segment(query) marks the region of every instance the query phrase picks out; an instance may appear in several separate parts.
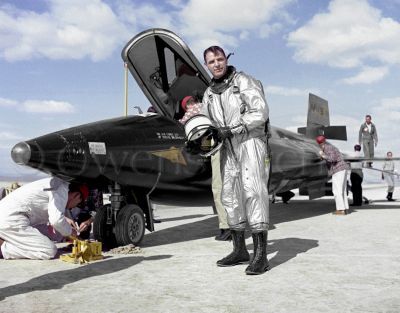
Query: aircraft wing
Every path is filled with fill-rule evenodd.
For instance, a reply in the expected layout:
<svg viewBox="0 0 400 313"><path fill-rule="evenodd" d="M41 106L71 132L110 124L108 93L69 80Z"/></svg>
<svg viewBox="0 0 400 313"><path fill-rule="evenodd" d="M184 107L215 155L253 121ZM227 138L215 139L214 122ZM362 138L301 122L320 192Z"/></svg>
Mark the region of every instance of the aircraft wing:
<svg viewBox="0 0 400 313"><path fill-rule="evenodd" d="M385 170L371 167L367 167L364 169L372 170L387 174L392 175L396 175L394 176L400 177L400 174L396 172L392 172L386 171Z"/></svg>
<svg viewBox="0 0 400 313"><path fill-rule="evenodd" d="M358 157L360 158L352 157L344 157L344 161L349 162L366 162L383 161L387 161L388 159L384 157L376 157L372 158ZM400 157L395 157L397 158L391 158L392 161L400 161Z"/></svg>
<svg viewBox="0 0 400 313"><path fill-rule="evenodd" d="M372 162L377 161L375 162L386 161L389 159L382 157L376 157L372 158L358 157L360 158L352 157L344 157L344 160L347 162ZM400 177L400 174L396 172L392 172L386 171L385 170L371 167L363 167L363 169L373 170L375 171L379 171L379 172L397 176ZM391 158L392 161L399 161L400 159L400 157L395 157L397 158Z"/></svg>

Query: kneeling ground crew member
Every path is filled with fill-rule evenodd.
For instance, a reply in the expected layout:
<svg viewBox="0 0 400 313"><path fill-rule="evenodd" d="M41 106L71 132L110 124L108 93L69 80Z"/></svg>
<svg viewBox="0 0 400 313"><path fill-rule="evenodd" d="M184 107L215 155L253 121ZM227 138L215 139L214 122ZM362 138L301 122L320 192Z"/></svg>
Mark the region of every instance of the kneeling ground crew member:
<svg viewBox="0 0 400 313"><path fill-rule="evenodd" d="M52 177L43 179L24 185L13 192L0 201L0 247L2 256L6 259L19 259L23 258L32 259L48 259L53 258L56 254L57 248L53 242L39 231L36 226L43 225L49 222L52 227L64 236L77 236L77 231L74 227L74 222L66 218L64 214L66 209L74 208L87 198L89 192L86 185L70 184L56 177Z"/></svg>

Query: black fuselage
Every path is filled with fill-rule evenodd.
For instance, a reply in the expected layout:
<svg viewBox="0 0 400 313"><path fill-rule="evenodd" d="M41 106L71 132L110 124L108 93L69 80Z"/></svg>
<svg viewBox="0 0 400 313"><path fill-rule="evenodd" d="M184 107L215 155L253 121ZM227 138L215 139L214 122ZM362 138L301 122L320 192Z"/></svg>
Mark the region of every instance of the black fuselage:
<svg viewBox="0 0 400 313"><path fill-rule="evenodd" d="M175 120L157 114L109 119L62 130L20 143L13 148L12 157L17 163L26 165L56 176L88 183L94 187L105 187L112 182L117 182L123 186L148 190L155 186L154 195L178 194L183 197L190 197L194 194L210 195L211 171L210 159L186 152L184 127ZM269 141L272 157L270 187L271 192L280 192L300 187L310 181L327 180L326 164L318 157L318 146L311 140L302 135L281 129L272 127L272 136Z"/></svg>

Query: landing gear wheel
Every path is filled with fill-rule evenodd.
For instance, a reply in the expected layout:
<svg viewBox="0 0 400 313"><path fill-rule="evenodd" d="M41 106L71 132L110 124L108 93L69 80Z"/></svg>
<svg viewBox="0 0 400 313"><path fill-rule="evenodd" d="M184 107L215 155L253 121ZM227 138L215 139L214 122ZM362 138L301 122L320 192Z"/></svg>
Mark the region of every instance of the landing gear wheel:
<svg viewBox="0 0 400 313"><path fill-rule="evenodd" d="M109 208L112 206L109 204L101 207L96 213L95 218L93 224L93 234L95 239L101 242L105 247L110 249L116 246L116 240L115 235L113 232L113 224L107 224L107 208Z"/></svg>
<svg viewBox="0 0 400 313"><path fill-rule="evenodd" d="M145 221L143 212L139 206L135 205L126 205L118 212L117 219L115 229L115 235L118 245L126 245L131 244L138 245L142 240L144 236L145 228Z"/></svg>

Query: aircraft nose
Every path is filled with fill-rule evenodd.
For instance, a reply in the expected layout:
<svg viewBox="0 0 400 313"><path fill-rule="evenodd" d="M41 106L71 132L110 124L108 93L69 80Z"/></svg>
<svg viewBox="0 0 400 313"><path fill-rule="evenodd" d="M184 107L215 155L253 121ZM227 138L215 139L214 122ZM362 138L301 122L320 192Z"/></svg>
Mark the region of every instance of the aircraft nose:
<svg viewBox="0 0 400 313"><path fill-rule="evenodd" d="M20 142L13 147L11 152L11 156L14 162L21 165L27 165L30 160L31 156L31 150L30 145L25 142Z"/></svg>

